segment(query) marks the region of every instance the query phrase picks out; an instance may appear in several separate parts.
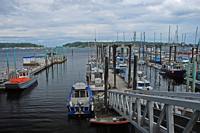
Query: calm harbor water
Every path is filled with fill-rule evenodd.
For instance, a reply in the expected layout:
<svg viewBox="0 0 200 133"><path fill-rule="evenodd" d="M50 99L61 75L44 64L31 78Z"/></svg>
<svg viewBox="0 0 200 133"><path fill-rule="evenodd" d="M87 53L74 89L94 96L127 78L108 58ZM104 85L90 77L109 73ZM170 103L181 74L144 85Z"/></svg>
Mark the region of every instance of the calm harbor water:
<svg viewBox="0 0 200 133"><path fill-rule="evenodd" d="M130 131L128 126L118 127L105 127L100 126L96 127L90 125L87 119L82 119L77 120L67 118L66 100L72 85L78 81L85 81L85 77L86 65L88 57L89 49L74 49L73 57L70 49L66 49L65 54L67 55L68 61L63 64L55 65L37 75L38 79L38 86L32 89L25 91L21 93L0 93L0 132L13 132L17 133L32 132L52 132L79 133L106 133L119 132L127 133ZM16 50L16 54L18 62L17 64L18 68L22 67L21 64L23 55L24 56L35 54L40 54L44 52L44 50ZM7 51L1 51L1 58L0 60L1 64L1 68L5 67L6 65L4 56ZM10 54L10 62L12 62L12 57ZM12 54L12 52L9 53Z"/></svg>
<svg viewBox="0 0 200 133"><path fill-rule="evenodd" d="M29 132L49 132L82 133L110 133L114 132L116 133L120 132L127 133L131 130L130 126L116 127L100 127L102 126L94 127L89 124L88 120L84 119L75 120L73 119L69 120L67 117L66 99L73 84L78 81L85 81L85 77L86 65L89 53L94 53L96 50L80 49L73 49L73 57L72 54L71 49L66 49L65 54L69 60L63 64L55 65L37 75L38 79L38 84L35 88L25 91L21 93L10 93L0 92L0 132L14 132L18 133ZM153 87L158 90L173 91L185 91L185 85L177 85L171 80L165 78L159 75L159 70L153 68L148 67L140 68L144 70ZM17 64L18 69L21 67L22 57L25 56L37 54L41 54L45 52L44 50L16 50ZM0 50L0 57L1 69L5 69L6 65L5 53L9 51L10 64L12 68L13 59L12 54L12 50Z"/></svg>

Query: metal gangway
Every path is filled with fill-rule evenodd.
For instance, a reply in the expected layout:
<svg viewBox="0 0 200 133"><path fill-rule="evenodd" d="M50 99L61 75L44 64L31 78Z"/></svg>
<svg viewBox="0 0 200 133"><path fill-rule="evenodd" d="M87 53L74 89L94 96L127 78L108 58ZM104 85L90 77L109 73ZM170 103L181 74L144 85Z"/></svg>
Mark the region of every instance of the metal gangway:
<svg viewBox="0 0 200 133"><path fill-rule="evenodd" d="M200 124L199 120L200 114L200 93L182 92L173 92L153 91L131 90L120 91L118 90L108 90L108 100L109 106L119 113L121 115L127 119L139 132L150 133L169 132L167 133L181 132L186 133L193 132L195 133L200 131Z"/></svg>

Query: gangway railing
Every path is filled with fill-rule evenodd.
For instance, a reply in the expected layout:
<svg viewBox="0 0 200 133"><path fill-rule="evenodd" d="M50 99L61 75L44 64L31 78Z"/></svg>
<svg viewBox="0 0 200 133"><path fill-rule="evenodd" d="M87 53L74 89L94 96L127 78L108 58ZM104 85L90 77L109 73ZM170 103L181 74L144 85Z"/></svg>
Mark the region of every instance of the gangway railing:
<svg viewBox="0 0 200 133"><path fill-rule="evenodd" d="M117 111L118 113L127 119L128 119L131 124L140 131L143 132L147 133L162 132L174 133L175 132L175 128L177 127L181 128L181 132L187 133L194 130L199 130L200 126L198 125L194 128L195 124L199 124L198 119L199 121L200 113L200 102L198 96L199 94L196 95L192 93L188 93L188 95L185 94L181 96L181 93L175 93L168 92L170 93L162 92L147 92L145 93L141 91L126 91L124 92L116 90L109 90L108 93L108 100L110 107ZM189 109L192 110L190 115L190 119L188 116L185 126L184 124L179 124L180 120L179 121L175 121L174 117L177 118L176 113L174 109L176 107L181 107L185 109ZM155 103L159 103L163 105L160 109L159 112L161 113L157 113L157 110L155 110ZM186 117L181 115L180 119L185 119ZM192 99L193 95L195 97ZM186 96L187 98L183 97ZM166 95L163 94L165 93Z"/></svg>

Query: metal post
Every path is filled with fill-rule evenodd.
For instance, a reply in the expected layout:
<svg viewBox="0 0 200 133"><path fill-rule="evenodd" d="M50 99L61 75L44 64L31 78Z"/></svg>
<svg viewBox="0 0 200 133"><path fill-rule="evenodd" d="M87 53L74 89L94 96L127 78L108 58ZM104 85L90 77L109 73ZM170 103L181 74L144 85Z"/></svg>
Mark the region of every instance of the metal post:
<svg viewBox="0 0 200 133"><path fill-rule="evenodd" d="M131 56L132 54L131 45L129 45L129 61L128 59L129 63L128 74L128 89L130 87L131 77Z"/></svg>
<svg viewBox="0 0 200 133"><path fill-rule="evenodd" d="M137 84L137 64L138 58L135 54L134 57L134 65L133 70L134 68L133 73L133 90L136 90Z"/></svg>
<svg viewBox="0 0 200 133"><path fill-rule="evenodd" d="M170 133L174 133L174 118L173 109L173 105L167 105L166 108L166 114L167 128L167 132Z"/></svg>
<svg viewBox="0 0 200 133"><path fill-rule="evenodd" d="M149 124L149 133L154 133L153 130L153 124L154 120L153 115L153 102L152 101L148 101L147 106L148 104L148 110Z"/></svg>
<svg viewBox="0 0 200 133"><path fill-rule="evenodd" d="M141 101L138 97L136 100L137 108L137 122L140 127L141 124Z"/></svg>
<svg viewBox="0 0 200 133"><path fill-rule="evenodd" d="M106 110L108 108L107 103L107 91L108 77L108 57L105 57L105 67L104 80L104 90L105 88L104 93L104 103Z"/></svg>

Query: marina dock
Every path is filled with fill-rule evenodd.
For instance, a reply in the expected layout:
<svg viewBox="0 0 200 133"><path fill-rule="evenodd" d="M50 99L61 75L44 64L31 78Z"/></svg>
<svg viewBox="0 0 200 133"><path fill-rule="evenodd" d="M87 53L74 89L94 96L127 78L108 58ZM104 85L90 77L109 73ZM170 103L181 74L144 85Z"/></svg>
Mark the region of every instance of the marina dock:
<svg viewBox="0 0 200 133"><path fill-rule="evenodd" d="M31 56L23 57L23 69L27 69L29 71L29 75L33 75L32 76L36 75L44 70L45 70L50 67L51 67L56 64L61 64L66 62L67 61L67 57L60 53L61 54L56 54L54 50L53 52L47 53L46 55L42 56ZM9 61L7 61L7 65L8 67L6 71L9 71L9 73L5 75L5 74L0 78L2 78L2 82L0 84L0 90L3 91L5 90L5 82L8 81L9 75L11 75L15 70L16 72L16 68L14 69L10 69L9 66ZM16 60L14 56L14 64L16 64L15 60ZM57 50L62 48L57 48L56 51L60 52ZM3 73L8 73L6 72L1 72Z"/></svg>
<svg viewBox="0 0 200 133"><path fill-rule="evenodd" d="M197 83L196 76L196 69L198 65L191 64L187 71L188 74L186 75L187 83L185 92L162 91L143 89L145 90L138 90L138 86L141 82L137 74L139 70L144 70L144 64L148 67L153 67L156 71L163 72L163 66L167 61L172 63L177 62L178 48L180 52L181 45L165 46L165 49L169 48L169 53L165 53L162 57L161 47L164 47L161 43L154 46L160 48L160 52L158 54L160 58L158 62L152 61L152 56L155 55L155 51L147 52L147 49L153 46L147 45L143 45L143 54L140 53L140 45L136 44L122 45L115 43L112 45L97 45L97 53L96 57L98 61L106 66L105 61L106 57L110 60L107 62L110 67L108 71L108 81L104 81L109 85L108 89L105 83L105 96L107 100L106 104L128 120L135 127L137 131L142 132L148 132L152 133L157 132L167 132L171 133L176 132L182 132L186 133L191 131L198 132L200 129L200 123L199 119L200 115L200 98L199 100L200 93L195 92L195 83ZM187 46L191 51L191 60L186 63L194 62L194 64L199 62L199 58L198 49L194 55L194 47L190 48ZM183 80L175 77L171 77L171 75L167 78L171 78L174 80ZM132 53L132 47L134 50L139 49L138 52ZM179 62L178 66L182 65L186 62ZM187 87L191 85L193 89ZM131 58L134 54L134 60ZM165 77L168 74L163 73ZM172 49L173 48L174 52L172 55ZM186 73L186 66L184 70ZM125 79L128 79L126 83ZM144 61L143 63L141 59ZM107 79L106 77L103 79Z"/></svg>

